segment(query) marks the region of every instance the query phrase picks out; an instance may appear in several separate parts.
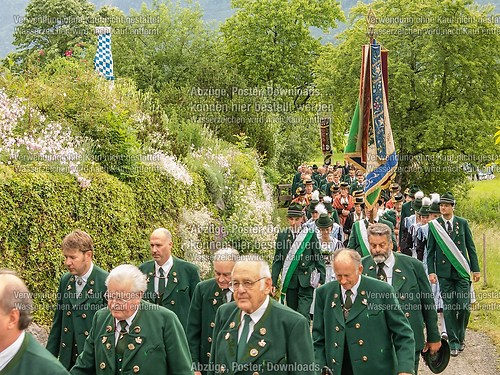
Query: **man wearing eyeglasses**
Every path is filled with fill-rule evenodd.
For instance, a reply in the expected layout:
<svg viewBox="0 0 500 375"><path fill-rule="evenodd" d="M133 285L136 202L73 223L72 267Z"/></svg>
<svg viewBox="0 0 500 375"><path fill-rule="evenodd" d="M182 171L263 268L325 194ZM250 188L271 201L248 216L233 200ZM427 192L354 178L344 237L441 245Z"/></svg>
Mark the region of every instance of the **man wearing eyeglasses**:
<svg viewBox="0 0 500 375"><path fill-rule="evenodd" d="M84 342L89 334L94 314L101 308L106 306L104 295L106 290L105 283L108 273L94 264L92 260L94 248L92 238L85 231L75 230L67 235L62 242L62 252L65 259L64 263L68 270L61 278L57 296L57 306L54 316L51 329L46 348L69 370L74 364L79 353L83 350Z"/></svg>
<svg viewBox="0 0 500 375"><path fill-rule="evenodd" d="M187 319L192 296L196 286L201 281L197 267L193 264L182 260L172 255L171 252L173 244L172 235L168 229L162 228L158 228L151 233L150 240L150 249L153 260L144 263L138 267L147 277L147 290L144 296L146 301L163 306L172 311L176 314L185 330L187 326Z"/></svg>
<svg viewBox="0 0 500 375"><path fill-rule="evenodd" d="M117 267L111 271L106 281L107 291L108 307L97 312L92 323L90 334L85 343L84 350L79 356L74 367L69 371L74 375L94 374L98 375L111 374L165 374L192 375L190 354L185 334L177 316L172 312L162 307L142 300L143 295L147 287L146 277L136 266L125 264Z"/></svg>
<svg viewBox="0 0 500 375"><path fill-rule="evenodd" d="M206 374L208 369L208 365L215 321L215 316L219 307L226 303L233 301L233 290L231 286L231 274L239 255L236 250L229 248L225 248L215 252L213 258L214 278L201 282L196 286L188 315L187 336L190 348L195 375Z"/></svg>
<svg viewBox="0 0 500 375"><path fill-rule="evenodd" d="M294 374L298 375L317 374L320 369L315 364L312 344L308 320L304 316L281 304L269 297L272 287L272 280L268 264L257 255L253 254L244 256L235 264L232 274L232 283L234 295L236 302L226 303L217 310L208 374L222 373L239 374L270 374L277 375Z"/></svg>

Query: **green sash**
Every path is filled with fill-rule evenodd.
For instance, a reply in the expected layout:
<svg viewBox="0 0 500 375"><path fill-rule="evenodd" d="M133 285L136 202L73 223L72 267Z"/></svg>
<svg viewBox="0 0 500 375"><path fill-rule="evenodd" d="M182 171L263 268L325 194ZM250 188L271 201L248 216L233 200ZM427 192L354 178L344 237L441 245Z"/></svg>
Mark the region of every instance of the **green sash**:
<svg viewBox="0 0 500 375"><path fill-rule="evenodd" d="M303 228L293 243L288 253L284 262L282 275L286 275L282 277L281 288L281 302L284 303L288 286L293 275L298 265L300 258L311 238L314 233L307 228Z"/></svg>
<svg viewBox="0 0 500 375"><path fill-rule="evenodd" d="M429 222L429 229L433 234L436 241L438 245L441 249L450 262L455 268L460 276L466 280L470 281L470 273L471 271L468 262L462 253L457 247L448 234L445 230L436 219Z"/></svg>
<svg viewBox="0 0 500 375"><path fill-rule="evenodd" d="M370 255L368 240L367 233L367 229L365 225L364 224L364 220L359 220L354 223L355 226L357 226L357 232L356 230L358 241L359 242L362 252L362 256L366 256Z"/></svg>

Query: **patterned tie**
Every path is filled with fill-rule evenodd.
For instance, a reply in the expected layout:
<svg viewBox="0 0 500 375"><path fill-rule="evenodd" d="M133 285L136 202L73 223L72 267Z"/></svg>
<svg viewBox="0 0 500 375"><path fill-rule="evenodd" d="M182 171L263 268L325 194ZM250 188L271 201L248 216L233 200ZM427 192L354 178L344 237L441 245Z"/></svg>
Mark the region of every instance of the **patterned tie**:
<svg viewBox="0 0 500 375"><path fill-rule="evenodd" d="M345 292L346 298L345 296L345 301L343 309L344 309L344 318L347 319L348 315L353 303L351 297L353 293L351 290L346 290Z"/></svg>
<svg viewBox="0 0 500 375"><path fill-rule="evenodd" d="M160 297L163 296L166 287L165 282L165 276L163 268L159 268L159 272L160 276L158 282L158 293Z"/></svg>
<svg viewBox="0 0 500 375"><path fill-rule="evenodd" d="M246 314L245 314L243 323L243 327L241 335L238 344L237 359L239 363L245 354L246 350L249 331L249 325L251 321L251 319L250 315Z"/></svg>
<svg viewBox="0 0 500 375"><path fill-rule="evenodd" d="M447 230L448 234L451 234L452 230L452 226L450 221L447 221Z"/></svg>
<svg viewBox="0 0 500 375"><path fill-rule="evenodd" d="M76 282L78 286L82 286L83 282L83 278L78 276L76 276Z"/></svg>
<svg viewBox="0 0 500 375"><path fill-rule="evenodd" d="M126 328L127 328L128 324L125 319L124 320L119 321L119 323L121 327L120 333L116 347L116 353L120 355L123 355L126 347L126 341L125 337L127 336L128 332Z"/></svg>
<svg viewBox="0 0 500 375"><path fill-rule="evenodd" d="M384 262L377 264L378 269L377 274L377 278L382 281L387 281L387 276L384 270L385 264Z"/></svg>

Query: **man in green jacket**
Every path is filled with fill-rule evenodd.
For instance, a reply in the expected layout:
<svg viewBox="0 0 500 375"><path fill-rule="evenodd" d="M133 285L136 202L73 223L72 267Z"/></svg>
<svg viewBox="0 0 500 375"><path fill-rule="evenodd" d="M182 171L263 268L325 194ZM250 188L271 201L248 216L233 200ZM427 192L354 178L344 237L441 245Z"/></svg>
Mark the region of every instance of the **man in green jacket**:
<svg viewBox="0 0 500 375"><path fill-rule="evenodd" d="M171 251L173 244L172 236L169 230L164 228L158 228L151 233L150 240L150 248L153 259L142 264L138 267L147 277L147 290L143 297L146 301L160 305L172 311L176 314L186 331L188 313L192 297L196 286L200 281L198 269L194 264L184 261L171 255Z"/></svg>
<svg viewBox="0 0 500 375"><path fill-rule="evenodd" d="M108 273L94 264L92 260L94 248L91 236L82 230L75 230L64 237L62 244L62 250L65 260L65 264L69 272L64 274L61 278L59 285L57 297L57 305L46 347L63 365L68 371L74 364L78 355L82 352L85 340L89 334L94 314L100 309L106 306L104 295L106 290L105 283Z"/></svg>
<svg viewBox="0 0 500 375"><path fill-rule="evenodd" d="M288 208L287 219L290 227L282 231L277 235L275 254L272 266L272 281L273 287L272 294L274 295L280 273L281 275L281 291L282 301L289 307L308 318L313 298L313 293L314 289L311 285L311 273L319 274L319 283L324 284L326 271L319 241L315 232L303 226L304 216L302 208L299 204L292 203Z"/></svg>
<svg viewBox="0 0 500 375"><path fill-rule="evenodd" d="M31 294L24 283L13 271L2 269L0 273L0 351L1 355L0 364L0 375L64 375L69 374L62 364L50 353L39 344L33 336L25 331L32 320L31 311L33 307Z"/></svg>
<svg viewBox="0 0 500 375"><path fill-rule="evenodd" d="M392 252L393 247L390 228L383 224L374 224L368 227L368 239L371 255L362 258L363 274L387 282L394 287L400 305L412 328L415 340L415 374L417 374L421 350L430 350L431 356L438 351L441 345L441 339L437 323L437 315L434 300L426 272L423 263L415 258ZM424 335L424 327L426 332L427 340Z"/></svg>
<svg viewBox="0 0 500 375"><path fill-rule="evenodd" d="M308 319L287 307L280 304L269 297L272 286L271 276L268 264L257 255L253 254L243 257L234 267L232 277L232 283L236 301L221 306L217 311L209 367L209 374L228 374L239 375L262 374L285 375L311 375L319 373L320 368L315 365Z"/></svg>
<svg viewBox="0 0 500 375"><path fill-rule="evenodd" d="M195 375L206 374L208 370L208 364L210 356L211 344L213 340L213 331L215 324L215 316L217 311L220 306L233 300L233 291L230 286L231 280L231 273L239 255L236 250L229 248L221 249L214 253L213 260L213 265L215 277L201 282L196 286L189 311L187 330L187 334Z"/></svg>
<svg viewBox="0 0 500 375"><path fill-rule="evenodd" d="M371 375L375 374L394 375L404 375L413 374L414 368L415 343L412 330L395 296L394 289L387 283L362 275L363 268L359 253L350 249L340 249L335 252L333 261L335 274L337 280L326 284L317 289L312 332L316 363L319 367L328 366L334 374L351 375Z"/></svg>
<svg viewBox="0 0 500 375"><path fill-rule="evenodd" d="M471 272L473 281L476 282L480 280L480 271L478 259L470 227L466 219L453 215L455 200L452 193L448 192L440 196L440 210L442 216L429 222L429 233L427 245L428 253L427 263L429 276L429 280L434 284L439 280L439 284L443 301L443 313L450 345L450 355L457 356L465 347L465 333L470 314L471 292Z"/></svg>
<svg viewBox="0 0 500 375"><path fill-rule="evenodd" d="M176 315L172 312L160 306L152 304L141 300L146 289L146 277L136 266L125 264L117 267L111 271L106 281L108 307L97 312L92 323L90 334L85 343L84 349L77 359L75 366L71 370L72 375L103 374L145 374L192 375L191 359L185 333Z"/></svg>

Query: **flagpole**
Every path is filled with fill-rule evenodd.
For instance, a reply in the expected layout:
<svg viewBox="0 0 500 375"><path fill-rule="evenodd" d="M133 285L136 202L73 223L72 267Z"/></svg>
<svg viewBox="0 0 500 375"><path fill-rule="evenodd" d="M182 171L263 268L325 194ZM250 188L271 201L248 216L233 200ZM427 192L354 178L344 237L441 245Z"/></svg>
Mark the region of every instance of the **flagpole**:
<svg viewBox="0 0 500 375"><path fill-rule="evenodd" d="M366 17L367 27L367 35L370 39L370 45L371 43L372 45L376 35L375 28L377 23L377 19L375 13L371 7L370 5L370 7Z"/></svg>

